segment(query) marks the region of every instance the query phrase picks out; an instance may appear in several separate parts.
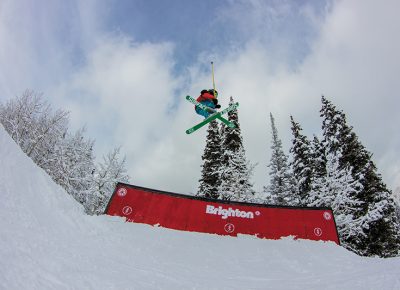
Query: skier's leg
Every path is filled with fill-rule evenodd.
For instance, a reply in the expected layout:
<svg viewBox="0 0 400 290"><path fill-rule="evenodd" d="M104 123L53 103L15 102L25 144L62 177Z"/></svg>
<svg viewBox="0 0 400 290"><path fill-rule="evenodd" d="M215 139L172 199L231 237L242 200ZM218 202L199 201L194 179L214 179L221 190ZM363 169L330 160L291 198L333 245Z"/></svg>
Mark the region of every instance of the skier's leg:
<svg viewBox="0 0 400 290"><path fill-rule="evenodd" d="M215 113L216 113L215 105L213 101L209 100L205 100L207 101L204 101L204 105L205 105L209 108L208 111L208 112L212 114Z"/></svg>
<svg viewBox="0 0 400 290"><path fill-rule="evenodd" d="M210 113L198 107L195 108L196 113L204 117L205 118L207 118L210 114Z"/></svg>
<svg viewBox="0 0 400 290"><path fill-rule="evenodd" d="M200 102L209 108L206 110L204 110L198 107L195 108L197 114L198 114L206 118L207 118L212 114L216 113L216 110L214 108L215 105L214 104L212 101L207 100L202 102Z"/></svg>

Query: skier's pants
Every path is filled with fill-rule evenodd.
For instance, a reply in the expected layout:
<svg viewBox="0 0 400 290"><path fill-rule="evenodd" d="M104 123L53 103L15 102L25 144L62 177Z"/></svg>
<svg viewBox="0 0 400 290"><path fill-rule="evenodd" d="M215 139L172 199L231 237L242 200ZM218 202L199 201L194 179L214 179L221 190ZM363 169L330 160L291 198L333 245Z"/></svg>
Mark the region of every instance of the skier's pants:
<svg viewBox="0 0 400 290"><path fill-rule="evenodd" d="M207 118L209 117L211 113L196 106L195 109L196 113ZM211 100L206 100L199 103L203 103L202 104L213 109L215 109L215 105L213 101Z"/></svg>

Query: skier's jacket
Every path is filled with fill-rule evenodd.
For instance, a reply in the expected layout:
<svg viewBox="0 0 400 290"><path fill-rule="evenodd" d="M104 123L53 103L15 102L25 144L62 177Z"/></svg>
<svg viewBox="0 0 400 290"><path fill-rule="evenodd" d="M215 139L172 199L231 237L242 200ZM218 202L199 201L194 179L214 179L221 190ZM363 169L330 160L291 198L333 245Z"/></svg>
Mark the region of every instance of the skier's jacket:
<svg viewBox="0 0 400 290"><path fill-rule="evenodd" d="M209 100L213 101L211 100L215 99L214 95L211 94L207 92L202 94L196 99L198 102L202 102L204 101Z"/></svg>

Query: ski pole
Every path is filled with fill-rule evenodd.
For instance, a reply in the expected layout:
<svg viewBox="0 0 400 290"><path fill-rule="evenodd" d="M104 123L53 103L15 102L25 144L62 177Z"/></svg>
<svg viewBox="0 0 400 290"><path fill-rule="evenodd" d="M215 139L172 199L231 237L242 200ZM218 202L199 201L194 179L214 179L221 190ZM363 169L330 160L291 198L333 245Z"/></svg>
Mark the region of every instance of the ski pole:
<svg viewBox="0 0 400 290"><path fill-rule="evenodd" d="M211 62L212 70L212 80L213 86L214 96L216 91L215 86L214 71L214 64L215 63ZM217 98L217 96L214 97Z"/></svg>

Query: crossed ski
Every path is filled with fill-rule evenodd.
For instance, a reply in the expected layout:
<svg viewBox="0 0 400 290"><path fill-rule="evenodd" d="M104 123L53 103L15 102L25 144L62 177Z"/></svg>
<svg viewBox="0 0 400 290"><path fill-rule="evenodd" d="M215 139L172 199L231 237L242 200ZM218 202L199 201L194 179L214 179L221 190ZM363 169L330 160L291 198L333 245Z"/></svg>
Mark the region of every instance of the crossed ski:
<svg viewBox="0 0 400 290"><path fill-rule="evenodd" d="M190 134L199 129L210 122L216 119L220 120L229 127L232 128L236 128L235 124L222 117L222 115L236 109L239 105L239 103L233 103L227 108L219 112L216 112L198 124L187 130L186 131L187 134ZM186 96L187 100L192 103L196 106L204 110L209 110L210 108L198 102L193 98L190 96Z"/></svg>

